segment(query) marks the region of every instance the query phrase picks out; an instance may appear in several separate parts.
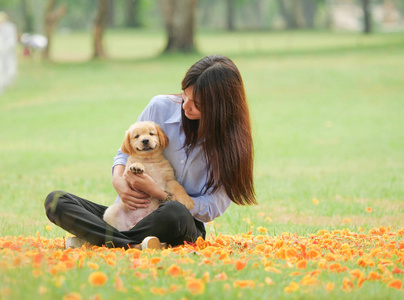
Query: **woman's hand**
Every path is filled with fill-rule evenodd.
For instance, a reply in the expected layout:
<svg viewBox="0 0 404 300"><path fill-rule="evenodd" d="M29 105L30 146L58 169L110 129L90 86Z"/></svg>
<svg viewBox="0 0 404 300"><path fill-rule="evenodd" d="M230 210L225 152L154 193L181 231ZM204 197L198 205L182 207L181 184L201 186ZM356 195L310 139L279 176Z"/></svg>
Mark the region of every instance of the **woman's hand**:
<svg viewBox="0 0 404 300"><path fill-rule="evenodd" d="M114 167L113 174L113 185L123 203L128 206L128 208L135 210L138 208L143 208L147 207L150 202L150 196L146 193L138 189L135 189L127 179L123 178L123 174L126 167L122 165L118 165Z"/></svg>
<svg viewBox="0 0 404 300"><path fill-rule="evenodd" d="M156 198L160 200L164 200L166 198L167 194L159 188L155 181L148 175L144 173L138 174L134 174L130 172L127 172L124 176L130 187L134 190L140 190L151 197Z"/></svg>

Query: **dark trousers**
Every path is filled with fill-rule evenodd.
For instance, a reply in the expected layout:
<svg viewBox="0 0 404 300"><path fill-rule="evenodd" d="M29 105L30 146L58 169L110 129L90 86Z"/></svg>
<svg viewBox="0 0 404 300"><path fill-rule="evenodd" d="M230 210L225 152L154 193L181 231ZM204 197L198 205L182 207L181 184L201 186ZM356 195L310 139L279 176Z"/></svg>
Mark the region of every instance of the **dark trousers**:
<svg viewBox="0 0 404 300"><path fill-rule="evenodd" d="M110 247L120 247L129 248L131 244L140 244L145 237L150 236L155 236L159 238L161 242L166 242L173 247L188 242L195 242L199 236L205 238L206 233L204 225L201 221L195 220L185 206L175 201L166 202L162 204L153 212L137 223L135 227L128 231L119 231L105 222L102 217L107 207L100 205L66 192L60 191L54 191L48 195L45 201L46 214L51 222L82 239L83 239L94 245Z"/></svg>

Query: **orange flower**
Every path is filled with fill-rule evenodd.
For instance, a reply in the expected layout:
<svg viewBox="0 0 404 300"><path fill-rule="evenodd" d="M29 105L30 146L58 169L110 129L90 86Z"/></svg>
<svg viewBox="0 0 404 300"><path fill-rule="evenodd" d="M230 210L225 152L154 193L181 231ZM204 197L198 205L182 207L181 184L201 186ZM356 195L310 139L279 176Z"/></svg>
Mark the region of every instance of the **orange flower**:
<svg viewBox="0 0 404 300"><path fill-rule="evenodd" d="M267 268L266 266L264 270L268 272L278 273L279 274L283 272L278 269L273 267L268 266Z"/></svg>
<svg viewBox="0 0 404 300"><path fill-rule="evenodd" d="M372 208L370 207L366 207L366 211L367 213L371 213L372 212Z"/></svg>
<svg viewBox="0 0 404 300"><path fill-rule="evenodd" d="M126 292L126 289L124 287L123 282L119 275L117 274L116 273L114 277L115 285L115 289L118 291Z"/></svg>
<svg viewBox="0 0 404 300"><path fill-rule="evenodd" d="M342 288L345 292L349 292L353 289L354 285L353 284L348 278L344 277L343 279Z"/></svg>
<svg viewBox="0 0 404 300"><path fill-rule="evenodd" d="M304 276L300 282L301 285L312 285L317 283L317 279L309 276L305 276L305 278Z"/></svg>
<svg viewBox="0 0 404 300"><path fill-rule="evenodd" d="M98 270L99 268L98 264L91 262L87 262L87 266L94 270Z"/></svg>
<svg viewBox="0 0 404 300"><path fill-rule="evenodd" d="M315 198L313 198L312 201L314 205L318 205L319 203L319 201Z"/></svg>
<svg viewBox="0 0 404 300"><path fill-rule="evenodd" d="M148 261L152 264L156 264L158 263L163 259L159 257L158 257L154 257L152 258Z"/></svg>
<svg viewBox="0 0 404 300"><path fill-rule="evenodd" d="M267 233L267 229L263 227L259 226L258 228L257 226L257 231L262 234L266 234Z"/></svg>
<svg viewBox="0 0 404 300"><path fill-rule="evenodd" d="M182 269L176 265L174 264L173 264L167 269L166 273L168 276L168 274L174 277L181 275L182 271Z"/></svg>
<svg viewBox="0 0 404 300"><path fill-rule="evenodd" d="M315 258L319 257L320 256L320 252L316 250L311 250L307 252L307 256L312 259Z"/></svg>
<svg viewBox="0 0 404 300"><path fill-rule="evenodd" d="M191 278L187 278L186 282L186 286L189 291L195 296L196 295L203 294L205 290L205 282L201 279Z"/></svg>
<svg viewBox="0 0 404 300"><path fill-rule="evenodd" d="M296 257L298 253L296 249L294 248L287 248L285 253L285 257L289 259L291 258L295 258Z"/></svg>
<svg viewBox="0 0 404 300"><path fill-rule="evenodd" d="M299 269L306 269L307 263L307 261L305 260L301 260L296 263L296 268Z"/></svg>
<svg viewBox="0 0 404 300"><path fill-rule="evenodd" d="M222 272L218 274L213 278L216 280L227 280L228 278L226 273L224 272Z"/></svg>
<svg viewBox="0 0 404 300"><path fill-rule="evenodd" d="M381 275L374 271L370 271L368 275L368 279L371 280L379 280L381 277Z"/></svg>
<svg viewBox="0 0 404 300"><path fill-rule="evenodd" d="M350 274L356 278L357 279L359 279L361 277L362 273L359 269L355 269L355 270L350 271Z"/></svg>
<svg viewBox="0 0 404 300"><path fill-rule="evenodd" d="M153 287L149 289L151 290L150 291L154 294L162 296L166 294L166 293L165 289L157 287Z"/></svg>
<svg viewBox="0 0 404 300"><path fill-rule="evenodd" d="M236 269L239 271L245 268L245 267L247 263L245 260L242 260L240 259L236 261L235 264Z"/></svg>
<svg viewBox="0 0 404 300"><path fill-rule="evenodd" d="M265 279L265 283L268 285L274 285L275 283L270 277L266 277Z"/></svg>
<svg viewBox="0 0 404 300"><path fill-rule="evenodd" d="M289 284L290 285L284 288L284 292L289 293L296 291L299 289L299 285L297 283L293 282L292 282Z"/></svg>
<svg viewBox="0 0 404 300"><path fill-rule="evenodd" d="M402 287L402 281L398 279L394 279L396 280L392 280L388 285L388 287L393 288L400 290Z"/></svg>
<svg viewBox="0 0 404 300"><path fill-rule="evenodd" d="M95 272L91 273L88 279L89 283L94 286L102 286L107 282L108 278L106 274L100 271Z"/></svg>
<svg viewBox="0 0 404 300"><path fill-rule="evenodd" d="M63 296L63 300L81 300L82 298L80 294L76 293L69 293Z"/></svg>
<svg viewBox="0 0 404 300"><path fill-rule="evenodd" d="M394 274L403 274L404 272L404 270L403 270L399 268L395 265L394 266L392 272Z"/></svg>
<svg viewBox="0 0 404 300"><path fill-rule="evenodd" d="M41 264L43 257L42 253L38 253L34 256L33 260L34 266L37 266Z"/></svg>
<svg viewBox="0 0 404 300"><path fill-rule="evenodd" d="M255 286L255 282L251 280L235 280L233 283L233 287L237 288L254 288Z"/></svg>
<svg viewBox="0 0 404 300"><path fill-rule="evenodd" d="M334 290L335 284L331 282L329 282L325 285L324 289L328 292L332 292L330 291Z"/></svg>

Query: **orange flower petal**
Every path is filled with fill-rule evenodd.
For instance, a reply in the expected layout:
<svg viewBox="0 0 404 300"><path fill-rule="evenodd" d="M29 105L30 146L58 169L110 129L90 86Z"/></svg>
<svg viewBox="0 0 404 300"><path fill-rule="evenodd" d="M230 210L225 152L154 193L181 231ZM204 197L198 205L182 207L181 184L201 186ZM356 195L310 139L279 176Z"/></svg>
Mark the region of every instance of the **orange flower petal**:
<svg viewBox="0 0 404 300"><path fill-rule="evenodd" d="M89 283L94 286L102 286L107 282L108 278L106 274L100 271L95 272L91 273L88 279Z"/></svg>

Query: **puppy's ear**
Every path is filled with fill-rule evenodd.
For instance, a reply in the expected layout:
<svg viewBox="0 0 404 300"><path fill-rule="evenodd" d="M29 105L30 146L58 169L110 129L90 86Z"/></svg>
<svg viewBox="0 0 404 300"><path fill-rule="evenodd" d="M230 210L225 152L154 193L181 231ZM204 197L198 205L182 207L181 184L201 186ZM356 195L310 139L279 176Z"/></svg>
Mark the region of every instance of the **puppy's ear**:
<svg viewBox="0 0 404 300"><path fill-rule="evenodd" d="M126 134L123 142L121 147L121 151L126 154L131 155L132 155L133 151L131 146L130 143L130 132L128 131L126 131Z"/></svg>
<svg viewBox="0 0 404 300"><path fill-rule="evenodd" d="M169 143L169 139L168 138L164 132L159 125L156 124L157 133L160 141L160 147L163 149L167 147Z"/></svg>

